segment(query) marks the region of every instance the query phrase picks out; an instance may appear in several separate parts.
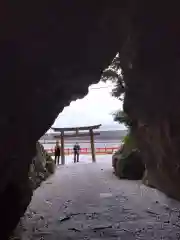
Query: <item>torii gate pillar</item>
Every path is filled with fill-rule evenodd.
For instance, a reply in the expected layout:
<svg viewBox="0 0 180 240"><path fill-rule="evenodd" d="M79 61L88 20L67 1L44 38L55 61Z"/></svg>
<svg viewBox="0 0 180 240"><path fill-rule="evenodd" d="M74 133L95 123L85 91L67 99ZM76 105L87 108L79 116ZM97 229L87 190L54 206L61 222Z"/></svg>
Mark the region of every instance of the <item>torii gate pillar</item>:
<svg viewBox="0 0 180 240"><path fill-rule="evenodd" d="M64 165L65 163L65 159L64 146L64 131L61 131L61 164Z"/></svg>
<svg viewBox="0 0 180 240"><path fill-rule="evenodd" d="M95 153L94 140L94 136L93 129L90 129L89 132L90 132L91 146L92 160L94 162L96 162Z"/></svg>

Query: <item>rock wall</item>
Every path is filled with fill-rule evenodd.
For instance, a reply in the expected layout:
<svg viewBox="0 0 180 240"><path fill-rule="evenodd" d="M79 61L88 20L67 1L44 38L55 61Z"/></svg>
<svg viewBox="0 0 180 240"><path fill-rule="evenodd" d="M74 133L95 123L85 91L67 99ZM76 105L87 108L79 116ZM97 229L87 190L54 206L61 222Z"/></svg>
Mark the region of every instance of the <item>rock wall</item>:
<svg viewBox="0 0 180 240"><path fill-rule="evenodd" d="M13 191L15 190L17 191L19 188L19 193L18 206L16 202L16 209L14 209L13 201L12 204L11 202L12 208L12 210L10 205L9 207L12 211L12 215L11 218L15 217L13 220L16 222L12 222L14 224L19 222L21 216L22 217L23 216L26 209L29 204L30 201L34 190L39 187L41 183L47 179L50 175L54 173L55 169L55 165L54 161L48 154L44 149L42 145L38 142L36 144L36 154L31 163L30 166L28 175L26 175L26 180L24 177L24 181L18 184L18 188L17 190L17 186ZM7 220L9 223L7 223L8 225L12 223L8 218ZM13 233L10 239L14 239L14 235ZM15 194L15 200L17 197ZM9 200L12 201L12 199ZM10 226L11 227L14 225Z"/></svg>
<svg viewBox="0 0 180 240"><path fill-rule="evenodd" d="M2 230L1 235L6 234L11 230L16 223L19 215L16 211L20 211L17 206L21 200L21 193L18 194L21 182L24 182L27 176L32 158L35 154L37 140L48 130L59 113L64 107L69 105L70 101L82 97L87 94L89 85L99 81L103 69L108 66L115 55L120 49L122 43L126 36L126 29L123 21L125 14L124 3L115 1L109 2L89 0L85 1L61 1L45 3L44 1L32 2L16 2L10 3L3 0L0 4L0 24L1 28L0 59L0 75L1 83L0 106L1 111L0 116L0 131L1 135L0 142L0 157L1 161L0 168L0 203L1 219L8 219L8 225L5 221L1 226ZM10 208L7 199L13 199L14 205L14 210ZM16 219L12 219L12 215L16 216Z"/></svg>
<svg viewBox="0 0 180 240"><path fill-rule="evenodd" d="M179 49L180 31L180 26L177 24L180 20L180 16L178 12L176 4L163 3L159 1L154 5L152 1L147 1L143 4L140 0L133 18L131 30L128 41L121 55L122 62L121 63L123 75L123 79L126 85L124 108L126 112L133 121L138 122L138 126L136 130L137 138L137 143L147 167L146 178L151 185L164 192L169 196L180 200L180 191L178 183L180 179L180 115L178 104L180 100L180 83L179 79L180 55Z"/></svg>

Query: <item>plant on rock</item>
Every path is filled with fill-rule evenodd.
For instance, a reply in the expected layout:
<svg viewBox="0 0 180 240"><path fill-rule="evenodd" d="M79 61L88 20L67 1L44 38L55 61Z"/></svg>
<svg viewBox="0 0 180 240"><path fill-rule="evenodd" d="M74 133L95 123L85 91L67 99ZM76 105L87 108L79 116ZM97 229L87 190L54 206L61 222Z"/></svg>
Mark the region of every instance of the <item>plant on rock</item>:
<svg viewBox="0 0 180 240"><path fill-rule="evenodd" d="M130 132L125 138L124 141L121 153L120 153L115 165L115 171L116 175L120 178L125 178L131 180L137 180L142 179L144 172L145 168L140 152L136 147L133 137Z"/></svg>
<svg viewBox="0 0 180 240"><path fill-rule="evenodd" d="M131 118L129 116L124 110L119 110L113 114L114 120L120 123L125 125L128 129L128 133L123 140L122 148L118 152L114 154L114 158L113 165L116 175L121 178L134 179L142 179L145 169L144 163L143 163L141 154L137 146L135 134L137 127L137 122ZM103 72L102 79L105 80L111 80L116 83L115 87L112 92L112 95L116 97L121 100L121 94L123 97L126 92L126 85L123 79L123 72L120 66L120 59L118 53L113 60L111 65Z"/></svg>

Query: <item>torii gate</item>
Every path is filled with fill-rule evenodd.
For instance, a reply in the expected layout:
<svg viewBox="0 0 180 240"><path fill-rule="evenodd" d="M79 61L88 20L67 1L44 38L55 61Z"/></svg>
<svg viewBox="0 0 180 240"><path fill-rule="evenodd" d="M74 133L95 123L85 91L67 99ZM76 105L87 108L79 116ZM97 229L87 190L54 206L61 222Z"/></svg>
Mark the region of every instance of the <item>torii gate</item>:
<svg viewBox="0 0 180 240"><path fill-rule="evenodd" d="M95 162L96 160L95 154L94 139L94 135L100 135L100 133L98 132L93 132L94 129L98 129L101 125L101 124L98 125L82 127L78 127L64 128L58 128L52 127L51 130L52 128L55 132L59 132L60 133L59 137L61 138L61 164L65 164L65 160L64 145L64 137L69 137L86 136L90 136L91 148L92 157L92 161ZM75 133L76 134L68 135L63 134L66 132L71 132L74 131ZM87 133L79 133L79 131L88 131L86 130L90 131ZM58 137L57 135L56 137Z"/></svg>

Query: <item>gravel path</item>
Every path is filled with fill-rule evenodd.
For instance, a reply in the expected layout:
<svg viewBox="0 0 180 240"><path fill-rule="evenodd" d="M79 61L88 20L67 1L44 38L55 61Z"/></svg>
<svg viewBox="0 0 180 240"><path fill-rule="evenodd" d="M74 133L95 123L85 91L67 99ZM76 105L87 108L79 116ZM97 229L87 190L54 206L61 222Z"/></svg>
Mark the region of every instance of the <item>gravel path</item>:
<svg viewBox="0 0 180 240"><path fill-rule="evenodd" d="M22 240L37 239L50 240L61 239L74 240L89 239L93 240L102 239L125 239L129 240L134 239L152 240L169 239L180 239L180 223L179 216L180 203L167 198L161 193L153 189L148 188L135 181L119 180L112 174L111 161L111 156L98 156L98 163L92 163L88 160L86 163L82 162L75 164L69 163L68 165L59 167L54 175L42 184L40 188L35 191L33 198L25 217L22 221L22 227L18 229Z"/></svg>

